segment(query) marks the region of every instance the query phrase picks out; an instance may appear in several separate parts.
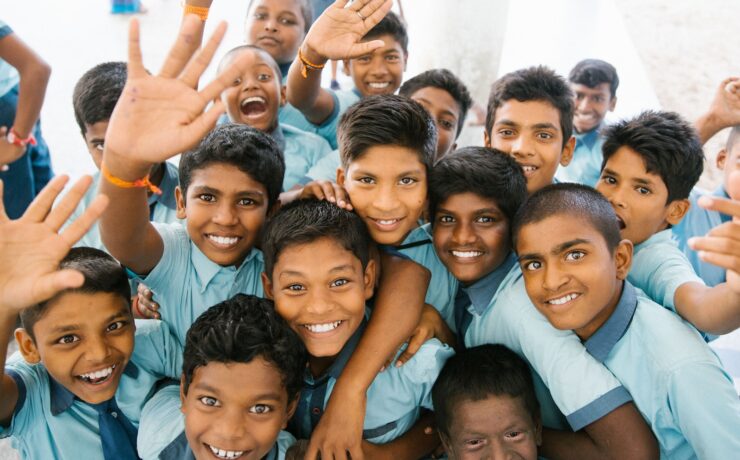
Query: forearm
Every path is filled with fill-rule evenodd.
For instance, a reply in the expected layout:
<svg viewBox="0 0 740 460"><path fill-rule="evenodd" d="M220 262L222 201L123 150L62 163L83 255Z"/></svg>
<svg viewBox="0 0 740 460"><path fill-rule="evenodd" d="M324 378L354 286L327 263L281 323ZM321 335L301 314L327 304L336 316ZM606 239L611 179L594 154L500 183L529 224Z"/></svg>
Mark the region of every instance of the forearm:
<svg viewBox="0 0 740 460"><path fill-rule="evenodd" d="M717 133L725 127L718 123L715 117L710 113L705 113L696 120L694 124L702 144L703 145Z"/></svg>
<svg viewBox="0 0 740 460"><path fill-rule="evenodd" d="M309 122L320 124L330 116L334 109L334 99L329 92L321 88L321 69L306 69L306 77L303 76L304 67L299 57L296 57L289 70L286 90L288 102L302 112ZM301 47L300 51L308 62L319 66L325 65L328 59L314 51L304 43Z"/></svg>
<svg viewBox="0 0 740 460"><path fill-rule="evenodd" d="M434 425L433 413L429 412L421 417L409 430L400 437L386 444L373 444L364 440L362 446L365 457L370 460L415 460L421 458L425 458L437 448L441 443L436 431L427 434L426 430Z"/></svg>
<svg viewBox="0 0 740 460"><path fill-rule="evenodd" d="M682 284L676 291L674 301L677 312L685 319L691 323L699 330L717 335L727 334L740 327L740 294L732 291L725 282L712 288L694 282Z"/></svg>
<svg viewBox="0 0 740 460"><path fill-rule="evenodd" d="M5 372L6 357L8 350L8 344L16 323L16 315L3 312L0 316L0 425L7 426L10 419L15 408L18 396L16 387L13 381ZM4 308L1 304L0 308Z"/></svg>
<svg viewBox="0 0 740 460"><path fill-rule="evenodd" d="M18 69L20 77L18 100L13 126L18 135L25 138L32 132L34 125L39 118L41 109L44 101L46 89L51 72L50 66L33 54L35 59L22 66Z"/></svg>

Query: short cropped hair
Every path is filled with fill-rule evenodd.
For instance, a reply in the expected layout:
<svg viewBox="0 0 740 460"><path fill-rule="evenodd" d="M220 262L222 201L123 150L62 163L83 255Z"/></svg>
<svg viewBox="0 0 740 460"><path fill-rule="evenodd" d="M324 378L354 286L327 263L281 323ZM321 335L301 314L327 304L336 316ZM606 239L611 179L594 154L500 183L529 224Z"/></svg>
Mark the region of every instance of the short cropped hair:
<svg viewBox="0 0 740 460"><path fill-rule="evenodd" d="M435 124L426 109L419 103L403 96L391 95L377 95L365 98L351 106L341 117L337 130L337 138L342 165L346 169L351 162L361 157L371 147L389 145L404 147L418 152L419 158L429 172L433 163L436 150L437 136Z"/></svg>
<svg viewBox="0 0 740 460"><path fill-rule="evenodd" d="M459 404L466 401L480 401L492 396L508 396L514 398L521 398L527 411L535 421L539 419L539 405L536 397L531 373L525 361L510 349L500 344L486 344L467 349L449 358L440 373L432 389L432 397L437 426L441 433L448 437Z"/></svg>
<svg viewBox="0 0 740 460"><path fill-rule="evenodd" d="M459 107L460 111L456 135L456 139L464 126L467 113L472 104L472 98L467 88L463 82L449 70L445 69L432 69L421 73L403 83L399 90L399 94L403 96L410 97L415 93L421 89L429 87L437 88L446 91L455 100Z"/></svg>
<svg viewBox="0 0 740 460"><path fill-rule="evenodd" d="M76 84L73 91L73 101L74 115L83 137L87 130L86 125L92 125L99 122L109 120L116 104L121 95L127 79L127 64L123 62L105 62L95 66L83 74Z"/></svg>
<svg viewBox="0 0 740 460"><path fill-rule="evenodd" d="M384 35L388 35L392 36L394 40L400 44L404 54L408 54L408 35L405 21L393 12L388 12L388 14L377 24L363 36L362 40L367 41L378 38Z"/></svg>
<svg viewBox="0 0 740 460"><path fill-rule="evenodd" d="M610 88L611 98L614 98L619 85L619 78L615 67L609 63L605 61L597 59L585 59L576 64L569 74L568 79L571 83L580 84L592 89L603 83L608 83Z"/></svg>
<svg viewBox="0 0 740 460"><path fill-rule="evenodd" d="M196 148L182 155L179 165L179 183L184 197L190 184L193 172L214 164L226 164L234 166L264 186L268 195L268 207L274 205L277 201L282 189L282 184L285 171L285 164L283 154L276 142L268 135L247 125L228 123L218 126L205 137Z"/></svg>
<svg viewBox="0 0 740 460"><path fill-rule="evenodd" d="M267 51L260 47L255 45L243 44L230 49L221 59L218 65L218 73L222 72L224 66L227 61L227 58L242 51L252 50L260 54L267 63L274 71L278 82L282 81L283 76L278 64L272 56Z"/></svg>
<svg viewBox="0 0 740 460"><path fill-rule="evenodd" d="M314 20L314 12L313 5L311 0L295 0L299 5L301 11L301 15L304 21L304 34L308 33L309 30ZM247 7L247 14L248 16L255 0L250 0ZM245 24L249 17L249 16L246 17Z"/></svg>
<svg viewBox="0 0 740 460"><path fill-rule="evenodd" d="M196 369L205 366L212 362L225 363L248 363L260 357L273 366L282 376L282 383L287 391L289 402L297 397L303 384L303 375L307 361L306 349L300 338L276 312L272 301L251 295L238 294L232 298L212 306L198 317L187 332L183 358L183 391L186 395Z"/></svg>
<svg viewBox="0 0 740 460"><path fill-rule="evenodd" d="M603 133L604 138L602 171L610 158L622 147L628 147L644 160L647 172L659 175L668 189L667 203L677 200L686 199L702 174L704 157L701 142L694 127L674 112L654 111L648 110L631 119L623 120L606 128Z"/></svg>
<svg viewBox="0 0 740 460"><path fill-rule="evenodd" d="M564 79L552 70L544 66L537 66L518 70L504 75L493 83L488 102L486 120L486 132L490 133L494 123L496 110L509 100L514 99L520 102L543 101L548 103L558 110L560 117L560 125L563 137L563 147L567 143L573 133L573 93Z"/></svg>
<svg viewBox="0 0 740 460"><path fill-rule="evenodd" d="M495 201L511 224L517 211L527 196L526 180L522 168L512 157L498 150L482 147L464 147L446 156L433 167L429 181L430 214L432 225L436 222L435 217L441 204L453 195L469 192L484 198Z"/></svg>
<svg viewBox="0 0 740 460"><path fill-rule="evenodd" d="M530 196L516 214L512 228L513 241L515 249L520 229L526 225L537 223L556 215L564 215L586 220L605 240L608 250L613 253L621 240L620 232L617 215L609 202L601 193L590 187L581 184L569 183L550 184Z"/></svg>
<svg viewBox="0 0 740 460"><path fill-rule="evenodd" d="M367 266L369 259L370 237L366 226L360 217L354 213L340 208L334 204L324 200L305 199L292 202L282 207L270 220L267 225L263 236L262 247L266 275L271 279L274 267L281 253L286 249L293 246L310 243L323 238L329 238L335 241L359 259L363 268Z"/></svg>
<svg viewBox="0 0 740 460"><path fill-rule="evenodd" d="M33 326L42 318L51 306L63 295L69 293L82 293L86 294L109 293L120 297L123 302L130 307L131 303L130 288L125 270L118 261L105 252L98 249L87 247L77 247L71 249L59 264L59 269L73 269L81 272L84 276L83 286L63 290L52 298L24 310L20 314L22 326L35 341Z"/></svg>

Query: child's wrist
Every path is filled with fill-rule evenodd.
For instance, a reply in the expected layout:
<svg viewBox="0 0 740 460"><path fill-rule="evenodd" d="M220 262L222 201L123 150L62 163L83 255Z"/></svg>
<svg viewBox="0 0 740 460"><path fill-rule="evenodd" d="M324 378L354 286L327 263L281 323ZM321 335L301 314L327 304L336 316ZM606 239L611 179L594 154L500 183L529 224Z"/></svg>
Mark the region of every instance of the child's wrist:
<svg viewBox="0 0 740 460"><path fill-rule="evenodd" d="M103 157L103 161L101 165L101 170L104 169L109 174L125 181L135 181L149 174L153 164L139 161L133 161L127 158L124 158L111 152L106 151Z"/></svg>
<svg viewBox="0 0 740 460"><path fill-rule="evenodd" d="M317 66L323 66L330 60L321 54L308 44L304 43L300 49L301 54L305 60Z"/></svg>

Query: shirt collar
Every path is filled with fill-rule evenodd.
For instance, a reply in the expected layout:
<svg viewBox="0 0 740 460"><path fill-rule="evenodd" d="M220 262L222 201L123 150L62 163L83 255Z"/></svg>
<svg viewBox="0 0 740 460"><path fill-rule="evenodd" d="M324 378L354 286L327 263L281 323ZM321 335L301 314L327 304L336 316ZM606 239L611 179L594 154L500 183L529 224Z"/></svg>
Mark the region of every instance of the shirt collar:
<svg viewBox="0 0 740 460"><path fill-rule="evenodd" d="M603 127L603 123L602 123L593 129L584 133L575 133L577 143L581 143L585 145L589 149L593 149L594 146L599 138L599 135Z"/></svg>
<svg viewBox="0 0 740 460"><path fill-rule="evenodd" d="M353 87L351 91L355 94L358 98L363 99L363 95L360 92L356 87Z"/></svg>
<svg viewBox="0 0 740 460"><path fill-rule="evenodd" d="M65 387L59 383L49 375L50 393L50 408L52 415L56 416L64 412L74 404L76 397L74 394ZM139 373L138 367L130 360L122 373L132 378L137 378Z"/></svg>
<svg viewBox="0 0 740 460"><path fill-rule="evenodd" d="M593 357L602 362L606 359L615 345L625 333L634 315L637 305L636 289L627 281L625 281L619 301L614 311L607 320L584 344L587 350Z"/></svg>
<svg viewBox="0 0 740 460"><path fill-rule="evenodd" d="M633 254L636 254L643 249L658 243L662 243L667 241L673 239L673 231L669 228L658 232L652 235L646 240L641 243L634 246Z"/></svg>
<svg viewBox="0 0 740 460"><path fill-rule="evenodd" d="M288 75L289 70L291 65L292 65L292 61L289 62L280 64L278 62L278 66L281 72L283 79L283 81L285 81Z"/></svg>
<svg viewBox="0 0 740 460"><path fill-rule="evenodd" d="M504 261L495 269L488 274L471 285L463 288L470 298L472 307L478 315L482 315L504 279L509 272L516 261L516 255L511 251Z"/></svg>
<svg viewBox="0 0 740 460"><path fill-rule="evenodd" d="M253 248L245 258L241 265L237 268L233 266L223 267L212 261L191 241L191 261L195 269L196 274L200 282L200 293L202 294L206 289L211 281L221 272L238 272L255 257L257 250Z"/></svg>
<svg viewBox="0 0 740 460"><path fill-rule="evenodd" d="M162 191L161 195L152 193L148 198L148 202L149 206L156 204L161 204L169 209L176 210L177 206L175 195L175 189L179 184L178 170L168 163L166 162L162 164L164 171L161 183L159 185L160 190Z"/></svg>
<svg viewBox="0 0 740 460"><path fill-rule="evenodd" d="M285 137L282 129L279 123L278 123L274 130L268 134L275 140L279 147L282 152L285 152L286 142Z"/></svg>
<svg viewBox="0 0 740 460"><path fill-rule="evenodd" d="M365 316L357 329L345 344L333 363L329 367L319 378L313 378L308 367L306 370L306 379L304 379L307 386L314 388L323 385L330 378L338 379L341 373L355 350L366 327L367 320Z"/></svg>
<svg viewBox="0 0 740 460"><path fill-rule="evenodd" d="M194 460L194 455L188 443L185 431L184 431L162 450L158 458L162 460Z"/></svg>

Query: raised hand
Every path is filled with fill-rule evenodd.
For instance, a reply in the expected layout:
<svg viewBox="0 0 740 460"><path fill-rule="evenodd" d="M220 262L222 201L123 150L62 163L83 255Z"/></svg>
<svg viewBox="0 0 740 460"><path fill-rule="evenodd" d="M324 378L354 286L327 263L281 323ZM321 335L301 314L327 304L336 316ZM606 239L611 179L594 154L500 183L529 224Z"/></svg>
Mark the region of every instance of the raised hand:
<svg viewBox="0 0 740 460"><path fill-rule="evenodd" d="M304 41L303 53L308 60L314 59L316 64L321 64L329 60L338 60L355 58L369 53L383 45L382 40L374 40L366 42L361 42L364 35L383 19L392 7L392 0L355 0L347 7L348 0L338 0L330 6L325 11L312 25Z"/></svg>
<svg viewBox="0 0 740 460"><path fill-rule="evenodd" d="M705 143L715 134L722 129L739 124L740 124L740 77L731 77L722 81L716 90L715 95L707 112L700 117L696 122L696 127L702 142Z"/></svg>
<svg viewBox="0 0 740 460"><path fill-rule="evenodd" d="M2 182L0 182L0 309L18 311L48 299L62 290L81 286L84 281L83 275L75 270L58 270L59 264L75 242L83 236L102 213L109 201L103 196L98 196L78 219L73 222L63 232L57 233L73 212L92 182L91 176L85 176L78 181L52 210L52 206L68 180L67 176L56 176L39 194L30 205L22 217L16 220L9 220L2 204Z"/></svg>

